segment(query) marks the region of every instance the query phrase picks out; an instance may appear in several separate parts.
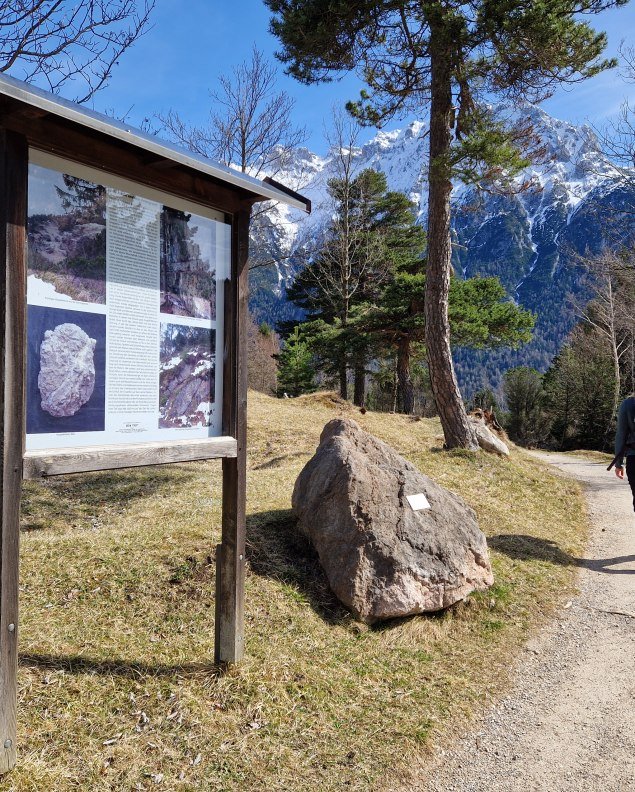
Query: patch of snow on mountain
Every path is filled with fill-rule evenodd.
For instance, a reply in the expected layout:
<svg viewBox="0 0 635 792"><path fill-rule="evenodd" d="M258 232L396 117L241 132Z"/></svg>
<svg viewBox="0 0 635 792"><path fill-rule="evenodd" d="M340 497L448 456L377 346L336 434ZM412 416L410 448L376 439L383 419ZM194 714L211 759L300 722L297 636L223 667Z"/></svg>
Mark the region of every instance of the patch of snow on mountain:
<svg viewBox="0 0 635 792"><path fill-rule="evenodd" d="M567 224L592 191L610 189L618 171L600 151L596 136L588 125L577 127L570 123L553 118L538 107L528 106L514 112L531 122L534 132L547 150L544 161L532 164L515 178L518 188L529 182L530 189L518 190L517 199L528 223L528 245L536 251L536 241L557 215ZM323 158L305 148L298 148L275 178L310 199L313 212L309 215L282 205L275 206L270 215L270 243L280 251L277 267L280 287L293 276L294 265L289 263L295 251L314 247L328 221L332 210L327 191L327 180L337 175L336 151L331 150ZM405 193L416 206L418 221L425 225L427 210L427 175L428 147L427 124L420 120L414 120L402 129L377 133L374 138L353 151L354 172L358 173L369 167L385 173L389 189ZM489 201L473 188L457 183L453 187L452 200L454 205L468 208L478 200ZM496 212L485 216L483 222L487 222L496 216Z"/></svg>

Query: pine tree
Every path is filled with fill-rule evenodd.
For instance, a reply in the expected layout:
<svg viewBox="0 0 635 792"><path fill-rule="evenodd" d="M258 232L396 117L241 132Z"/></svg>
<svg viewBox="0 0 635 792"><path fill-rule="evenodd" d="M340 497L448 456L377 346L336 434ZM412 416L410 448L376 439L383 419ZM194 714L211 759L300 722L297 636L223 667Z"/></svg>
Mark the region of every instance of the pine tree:
<svg viewBox="0 0 635 792"><path fill-rule="evenodd" d="M364 404L366 364L374 355L369 339L355 320L363 306L375 304L400 263L420 257L425 241L424 231L416 224L412 205L402 193L388 191L384 174L367 168L352 179L331 179L328 184L328 191L333 201L335 212L318 253L296 277L288 290L288 297L305 312L307 323L303 328L304 338L311 338L312 349L318 357L320 367L330 375L339 377L341 396L347 398L347 370L352 366L355 376L354 402L359 405Z"/></svg>
<svg viewBox="0 0 635 792"><path fill-rule="evenodd" d="M277 393L279 397L287 396L294 397L305 393L309 393L315 390L315 379L312 353L306 341L302 338L299 327L295 327L294 331L285 342L284 346L278 357L278 382Z"/></svg>
<svg viewBox="0 0 635 792"><path fill-rule="evenodd" d="M542 375L533 368L522 366L507 371L504 378L504 391L509 411L506 428L511 438L522 445L533 446L544 443L549 434L549 421L545 413L545 394Z"/></svg>
<svg viewBox="0 0 635 792"><path fill-rule="evenodd" d="M580 448L610 450L614 437L616 416L613 401L613 363L611 346L607 337L595 328L581 323L571 333L567 343L556 357L544 376L545 406L551 425L552 444L559 449Z"/></svg>
<svg viewBox="0 0 635 792"><path fill-rule="evenodd" d="M524 130L509 131L487 108L494 97L538 102L550 95L560 83L578 82L616 64L601 58L607 36L594 31L584 17L625 4L627 0L476 0L468 5L458 0L399 0L389 3L378 0L264 0L274 14L270 29L282 42L281 60L287 64L287 71L305 84L331 80L336 72L357 70L370 88L349 108L363 122L379 125L395 116L429 109L428 258L426 288L426 344L433 392L442 422L447 447L479 448L460 396L452 362L448 310L451 265L450 204L453 177L469 183L487 182L503 186L526 162L517 144Z"/></svg>
<svg viewBox="0 0 635 792"><path fill-rule="evenodd" d="M377 304L359 315L350 329L367 333L376 349L383 344L395 349L398 387L398 400L404 413L411 413L414 405L414 391L410 373L410 368L413 349L423 349L424 331L425 274L415 270L413 261L397 269ZM449 318L453 345L475 348L517 347L530 340L535 316L506 298L505 290L498 279L477 277L466 280L452 278L449 296Z"/></svg>

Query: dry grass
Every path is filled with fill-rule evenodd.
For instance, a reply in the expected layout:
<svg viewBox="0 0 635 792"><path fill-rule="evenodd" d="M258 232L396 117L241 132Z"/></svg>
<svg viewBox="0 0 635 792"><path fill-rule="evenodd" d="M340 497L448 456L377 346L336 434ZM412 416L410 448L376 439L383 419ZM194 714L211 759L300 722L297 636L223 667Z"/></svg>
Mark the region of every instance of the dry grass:
<svg viewBox="0 0 635 792"><path fill-rule="evenodd" d="M585 458L593 461L610 463L614 456L615 455L595 450L587 450L581 449L578 450L563 452L568 455Z"/></svg>
<svg viewBox="0 0 635 792"><path fill-rule="evenodd" d="M243 665L225 672L213 666L213 549L219 535L220 465L211 463L69 477L27 486L23 518L19 699L19 767L2 783L5 790L241 790L385 790L394 771L403 772L414 756L507 685L510 662L530 630L546 618L573 582L574 556L582 547L586 525L577 484L551 475L545 467L516 450L510 462L486 455L440 452L440 428L436 421L414 422L400 415L360 414L328 394L280 401L251 393L247 605L247 657ZM408 619L373 630L356 624L332 597L312 551L295 533L289 507L294 479L315 448L322 425L339 412L350 414L447 487L461 493L476 510L491 543L496 587L441 615Z"/></svg>

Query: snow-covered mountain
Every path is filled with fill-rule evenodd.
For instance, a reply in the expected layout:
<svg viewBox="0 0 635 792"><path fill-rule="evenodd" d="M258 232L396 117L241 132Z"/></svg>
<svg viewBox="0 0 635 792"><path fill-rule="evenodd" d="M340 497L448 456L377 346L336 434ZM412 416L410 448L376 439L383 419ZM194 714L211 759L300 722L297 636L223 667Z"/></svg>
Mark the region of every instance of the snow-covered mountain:
<svg viewBox="0 0 635 792"><path fill-rule="evenodd" d="M528 107L522 110L546 151L539 164L531 166L517 177L518 185L530 183L531 187L506 196L485 193L457 184L453 192L455 245L454 264L458 276L498 275L512 298L538 314L535 339L521 350L480 353L457 350L457 366L465 395L487 384L498 385L502 371L514 365L527 364L545 370L575 321L568 298L581 290L579 256L600 251L604 245L630 242L635 236L635 215L628 210L635 207L635 184L625 184L610 161L600 151L593 129L554 119L538 108ZM306 149L298 149L287 169L275 177L312 199L313 213L308 217L282 206L275 207L260 231L254 248L264 248L277 263L276 273L256 270L251 305L259 320L277 321L293 316L293 307L286 304L284 288L299 265L298 251L317 238L330 213L325 184L335 172L334 156L319 157ZM379 132L372 140L354 152L356 170L372 167L385 173L389 189L403 191L415 203L420 221L425 224L427 201L427 128L421 121L413 121L400 131Z"/></svg>

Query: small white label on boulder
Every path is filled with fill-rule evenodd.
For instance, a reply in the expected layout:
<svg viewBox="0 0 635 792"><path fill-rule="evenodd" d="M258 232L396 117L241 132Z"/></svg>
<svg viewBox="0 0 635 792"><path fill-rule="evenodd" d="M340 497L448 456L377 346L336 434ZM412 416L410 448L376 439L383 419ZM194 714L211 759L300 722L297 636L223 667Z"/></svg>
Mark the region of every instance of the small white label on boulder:
<svg viewBox="0 0 635 792"><path fill-rule="evenodd" d="M430 509L431 506L424 493L417 493L419 494L406 495L406 499L407 499L412 509L416 511L417 510Z"/></svg>

